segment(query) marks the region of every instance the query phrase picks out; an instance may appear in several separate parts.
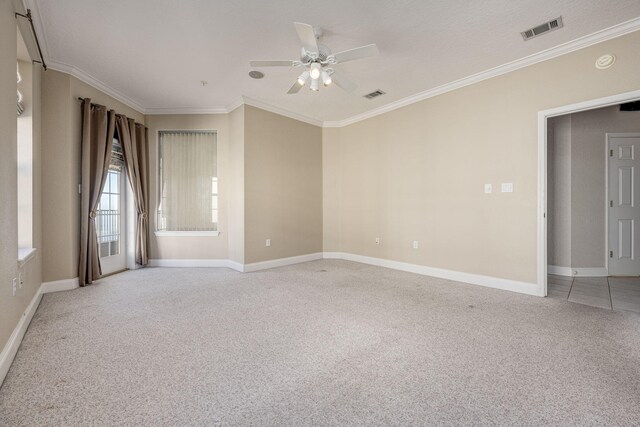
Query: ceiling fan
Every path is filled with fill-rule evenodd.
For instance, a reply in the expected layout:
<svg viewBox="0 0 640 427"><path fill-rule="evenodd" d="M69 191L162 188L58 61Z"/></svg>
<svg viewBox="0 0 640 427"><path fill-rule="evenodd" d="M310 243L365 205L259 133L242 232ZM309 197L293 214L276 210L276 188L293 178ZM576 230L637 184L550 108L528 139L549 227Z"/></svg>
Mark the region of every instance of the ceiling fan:
<svg viewBox="0 0 640 427"><path fill-rule="evenodd" d="M376 44L371 44L333 54L327 46L319 42L323 30L304 23L295 22L294 25L299 38L302 44L300 60L249 61L252 67L304 67L305 69L286 93L295 95L310 80L310 90L319 91L320 81L326 87L333 83L351 93L357 86L330 66L354 60L373 56L379 54Z"/></svg>

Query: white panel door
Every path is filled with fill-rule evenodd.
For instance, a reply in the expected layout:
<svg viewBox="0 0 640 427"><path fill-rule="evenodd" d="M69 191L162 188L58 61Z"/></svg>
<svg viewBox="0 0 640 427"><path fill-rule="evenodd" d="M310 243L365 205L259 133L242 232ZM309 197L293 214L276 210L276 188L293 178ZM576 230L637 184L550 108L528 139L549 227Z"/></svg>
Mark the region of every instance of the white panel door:
<svg viewBox="0 0 640 427"><path fill-rule="evenodd" d="M607 134L609 152L608 177L609 210L608 221L609 257L609 275L616 276L635 276L640 275L640 262L638 250L640 249L640 194L640 134Z"/></svg>

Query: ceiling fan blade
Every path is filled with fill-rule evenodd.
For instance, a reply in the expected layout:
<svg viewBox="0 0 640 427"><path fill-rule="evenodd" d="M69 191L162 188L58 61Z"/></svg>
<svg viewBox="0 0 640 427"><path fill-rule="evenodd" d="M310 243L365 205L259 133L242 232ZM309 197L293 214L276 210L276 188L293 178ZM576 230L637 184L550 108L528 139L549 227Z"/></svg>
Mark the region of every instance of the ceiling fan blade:
<svg viewBox="0 0 640 427"><path fill-rule="evenodd" d="M287 94L293 94L297 93L301 90L304 85L298 84L300 83L296 80L289 90L288 90Z"/></svg>
<svg viewBox="0 0 640 427"><path fill-rule="evenodd" d="M337 63L341 63L377 55L379 50L375 44L368 44L370 45L363 46L356 48L337 53L333 55Z"/></svg>
<svg viewBox="0 0 640 427"><path fill-rule="evenodd" d="M295 66L295 61L291 60L275 60L271 61L250 61L250 66L253 67L291 67Z"/></svg>
<svg viewBox="0 0 640 427"><path fill-rule="evenodd" d="M349 79L345 77L341 74L337 72L334 72L331 76L332 81L338 86L340 87L344 90L348 92L350 92L354 91L357 87L358 86Z"/></svg>
<svg viewBox="0 0 640 427"><path fill-rule="evenodd" d="M315 33L312 26L304 23L294 22L295 28L302 45L307 51L312 52L318 53L319 50Z"/></svg>

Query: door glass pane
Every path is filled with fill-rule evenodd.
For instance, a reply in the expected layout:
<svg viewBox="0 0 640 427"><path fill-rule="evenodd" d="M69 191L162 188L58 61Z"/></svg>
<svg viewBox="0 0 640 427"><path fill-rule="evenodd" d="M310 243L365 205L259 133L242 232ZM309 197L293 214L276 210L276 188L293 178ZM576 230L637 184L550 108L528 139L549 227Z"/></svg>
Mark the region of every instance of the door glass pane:
<svg viewBox="0 0 640 427"><path fill-rule="evenodd" d="M120 205L120 183L121 168L110 167L97 210L96 221L96 228L98 241L100 252L100 257L106 257L120 254L121 249L120 240L121 235L120 224L120 218L121 214Z"/></svg>

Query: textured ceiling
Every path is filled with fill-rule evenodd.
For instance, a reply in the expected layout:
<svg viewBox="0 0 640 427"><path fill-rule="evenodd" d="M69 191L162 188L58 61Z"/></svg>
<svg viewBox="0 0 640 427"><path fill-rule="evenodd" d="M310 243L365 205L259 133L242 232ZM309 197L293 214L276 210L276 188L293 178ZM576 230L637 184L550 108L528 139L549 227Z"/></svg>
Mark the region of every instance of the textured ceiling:
<svg viewBox="0 0 640 427"><path fill-rule="evenodd" d="M640 0L455 0L441 1L409 0L326 0L322 1L272 0L213 1L195 0L25 0L26 6L34 8L42 36L45 54L54 67L72 67L146 109L224 109L237 104L243 96L320 121L337 121L346 119L412 95L545 50L640 16ZM293 25L296 20L324 28L324 42L335 52L375 42L380 50L380 56L335 66L337 70L349 76L359 87L350 94L335 86L315 92L304 89L296 95L285 94L301 70L282 68L262 68L266 75L262 80L253 80L246 75L251 69L248 62L255 59L298 59L300 46ZM561 15L565 28L525 42L519 32ZM361 96L377 88L388 94L370 101ZM210 82L204 88L201 79Z"/></svg>

